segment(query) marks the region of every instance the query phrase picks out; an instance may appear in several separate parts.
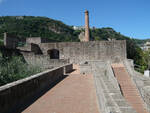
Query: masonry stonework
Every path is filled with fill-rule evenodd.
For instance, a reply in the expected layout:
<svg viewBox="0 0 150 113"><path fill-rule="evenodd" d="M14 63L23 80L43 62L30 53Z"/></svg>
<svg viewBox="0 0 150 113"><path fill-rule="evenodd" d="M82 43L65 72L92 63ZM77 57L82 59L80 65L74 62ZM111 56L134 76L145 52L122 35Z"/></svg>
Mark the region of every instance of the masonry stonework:
<svg viewBox="0 0 150 113"><path fill-rule="evenodd" d="M52 41L47 38L35 37L27 37L26 39L26 43L29 44L34 43L35 44L46 43L47 41L47 43Z"/></svg>
<svg viewBox="0 0 150 113"><path fill-rule="evenodd" d="M52 68L61 66L69 63L69 60L67 59L49 59L51 58L47 55L34 55L36 54L29 52L31 53L27 52L24 52L22 53L25 59L28 64L40 67L43 69L51 69Z"/></svg>
<svg viewBox="0 0 150 113"><path fill-rule="evenodd" d="M25 41L25 39L23 38L19 38L11 34L5 33L4 34L4 46L7 48L12 49L16 49L16 47L17 47L19 43L24 43Z"/></svg>
<svg viewBox="0 0 150 113"><path fill-rule="evenodd" d="M53 49L55 49L59 51L60 55L60 59L69 59L71 63L80 63L89 60L99 60L103 61L108 60L115 62L118 62L124 59L126 59L126 41L121 41L117 40L115 41L100 41L82 42L69 42L51 43L43 43L39 44L39 46L44 55L47 55L47 51Z"/></svg>

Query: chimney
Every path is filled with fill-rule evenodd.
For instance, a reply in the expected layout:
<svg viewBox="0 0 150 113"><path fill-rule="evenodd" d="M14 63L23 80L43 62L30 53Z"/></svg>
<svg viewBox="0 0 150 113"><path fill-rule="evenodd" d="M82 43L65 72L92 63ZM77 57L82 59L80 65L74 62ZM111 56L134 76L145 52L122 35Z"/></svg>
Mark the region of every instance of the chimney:
<svg viewBox="0 0 150 113"><path fill-rule="evenodd" d="M85 14L85 42L86 42L90 41L90 37L89 28L89 13L86 9Z"/></svg>

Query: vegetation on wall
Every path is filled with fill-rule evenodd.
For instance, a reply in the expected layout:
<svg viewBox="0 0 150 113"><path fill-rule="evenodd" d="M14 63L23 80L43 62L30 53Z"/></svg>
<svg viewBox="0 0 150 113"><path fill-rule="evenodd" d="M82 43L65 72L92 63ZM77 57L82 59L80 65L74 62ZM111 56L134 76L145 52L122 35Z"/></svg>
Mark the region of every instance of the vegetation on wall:
<svg viewBox="0 0 150 113"><path fill-rule="evenodd" d="M23 58L20 56L7 57L3 57L2 53L0 51L0 86L14 81L30 76L34 74L42 71L37 65L37 67L29 65L28 64L24 62Z"/></svg>

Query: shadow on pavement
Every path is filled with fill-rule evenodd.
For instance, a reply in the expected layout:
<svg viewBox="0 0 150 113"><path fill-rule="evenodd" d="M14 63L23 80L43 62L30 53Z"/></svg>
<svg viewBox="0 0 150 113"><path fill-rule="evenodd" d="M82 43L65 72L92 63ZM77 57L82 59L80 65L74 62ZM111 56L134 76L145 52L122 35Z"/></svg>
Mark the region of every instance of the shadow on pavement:
<svg viewBox="0 0 150 113"><path fill-rule="evenodd" d="M30 98L20 105L16 106L13 110L10 110L12 111L8 113L21 113L32 104L39 98L45 94L45 93L51 89L56 85L67 77L68 77L68 75L64 75L63 77L54 82L50 85L48 86L44 89Z"/></svg>

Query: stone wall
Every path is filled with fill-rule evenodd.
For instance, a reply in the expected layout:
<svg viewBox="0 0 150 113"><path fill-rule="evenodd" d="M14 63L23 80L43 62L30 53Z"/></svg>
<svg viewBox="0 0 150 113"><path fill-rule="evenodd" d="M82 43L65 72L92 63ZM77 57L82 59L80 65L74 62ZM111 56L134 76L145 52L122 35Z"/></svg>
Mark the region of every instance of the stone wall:
<svg viewBox="0 0 150 113"><path fill-rule="evenodd" d="M92 73L91 66L88 64L81 64L79 65L80 67L80 74L91 74Z"/></svg>
<svg viewBox="0 0 150 113"><path fill-rule="evenodd" d="M52 69L50 68L61 66L69 63L69 60L67 59L49 59L51 58L47 55L36 55L32 52L24 52L22 53L27 63L33 65L38 66L44 69Z"/></svg>
<svg viewBox="0 0 150 113"><path fill-rule="evenodd" d="M150 112L150 86L144 86L146 87L142 88L142 95L146 104L147 104L149 112Z"/></svg>
<svg viewBox="0 0 150 113"><path fill-rule="evenodd" d="M53 49L59 50L60 55L60 59L70 59L70 62L73 63L80 63L89 60L100 60L104 61L107 60L111 60L115 62L118 62L124 59L126 59L126 41L122 40L118 40L114 41L99 41L81 42L69 42L51 43L43 43L39 44L39 46L41 49L43 53L43 54L47 55L47 51Z"/></svg>
<svg viewBox="0 0 150 113"><path fill-rule="evenodd" d="M29 43L40 44L41 42L41 37L28 37L30 38L26 38L26 43L31 44Z"/></svg>
<svg viewBox="0 0 150 113"><path fill-rule="evenodd" d="M6 48L15 49L18 45L20 43L25 43L25 39L23 38L19 38L11 34L6 33L8 34L4 33L4 45Z"/></svg>
<svg viewBox="0 0 150 113"><path fill-rule="evenodd" d="M32 76L21 80L19 80L15 82L8 84L4 86L0 87L0 113L5 113L10 111L18 105L22 104L23 103L31 97L37 93L41 91L46 87L52 84L57 80L61 78L63 78L64 70L64 69L68 70L67 68L71 69L71 65L66 65L68 66L64 66L57 68L56 68L49 70L46 71Z"/></svg>
<svg viewBox="0 0 150 113"><path fill-rule="evenodd" d="M21 47L17 47L17 49L18 49L22 52L33 52L35 54L42 54L42 52L40 48L37 44L31 43L27 43L25 46Z"/></svg>
<svg viewBox="0 0 150 113"><path fill-rule="evenodd" d="M38 44L43 43L47 43L53 41L47 38L35 37L29 37L27 38L26 39L26 43L30 44L31 43Z"/></svg>
<svg viewBox="0 0 150 113"><path fill-rule="evenodd" d="M64 66L64 74L70 73L73 69L73 64L68 64Z"/></svg>

